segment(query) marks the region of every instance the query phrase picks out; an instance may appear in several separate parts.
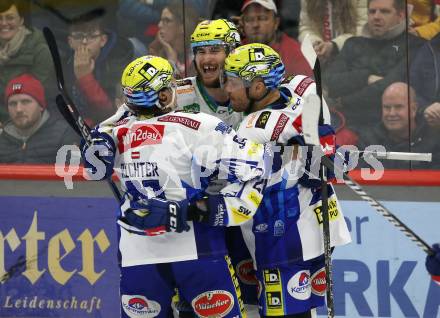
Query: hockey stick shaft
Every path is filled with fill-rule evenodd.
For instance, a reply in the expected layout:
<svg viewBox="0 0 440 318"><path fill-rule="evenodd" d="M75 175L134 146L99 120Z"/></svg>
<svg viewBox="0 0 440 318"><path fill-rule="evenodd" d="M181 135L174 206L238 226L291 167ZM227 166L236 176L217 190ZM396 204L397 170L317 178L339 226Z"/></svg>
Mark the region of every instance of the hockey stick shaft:
<svg viewBox="0 0 440 318"><path fill-rule="evenodd" d="M327 168L321 163L320 171L321 185L322 208L323 230L323 235L324 257L325 261L326 283L327 313L329 318L334 318L334 307L333 284L332 271L331 248L330 225L328 211L329 213L328 204L328 192L327 188L328 184L327 179ZM324 115L322 90L321 73L320 62L317 57L315 63L313 70L316 86L316 92L319 98L320 105L319 122L320 126L324 124Z"/></svg>
<svg viewBox="0 0 440 318"><path fill-rule="evenodd" d="M55 37L50 29L46 27L43 31L44 36L49 48L54 64L56 75L58 88L61 95L58 96L56 100L58 109L62 108L61 113L68 123L78 134L78 131L83 139L90 145L92 141L90 129L83 119L79 112L70 98L64 86L64 79L60 57ZM111 177L106 179L106 180L110 187L113 194L118 201L121 202L122 197L115 183L111 179Z"/></svg>
<svg viewBox="0 0 440 318"><path fill-rule="evenodd" d="M434 254L434 252L428 243L427 243L419 236L406 225L396 216L384 206L379 202L371 196L362 188L360 184L350 177L348 173L340 171L340 172L344 177L345 184L365 201L369 203L371 207L372 207L389 222L396 227L420 247L428 254ZM327 157L323 156L322 160L324 164L328 168L337 170L333 162Z"/></svg>

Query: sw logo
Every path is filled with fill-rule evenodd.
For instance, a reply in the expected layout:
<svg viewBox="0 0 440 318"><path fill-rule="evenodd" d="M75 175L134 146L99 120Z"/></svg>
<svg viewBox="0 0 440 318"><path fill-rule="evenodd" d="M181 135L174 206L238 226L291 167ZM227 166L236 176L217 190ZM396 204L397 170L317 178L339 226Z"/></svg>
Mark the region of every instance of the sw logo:
<svg viewBox="0 0 440 318"><path fill-rule="evenodd" d="M282 307L282 299L281 292L266 292L266 303L268 308L271 309L276 309Z"/></svg>
<svg viewBox="0 0 440 318"><path fill-rule="evenodd" d="M280 282L280 275L278 270L276 269L267 269L269 270L264 270L264 280L266 285L270 285L279 284Z"/></svg>

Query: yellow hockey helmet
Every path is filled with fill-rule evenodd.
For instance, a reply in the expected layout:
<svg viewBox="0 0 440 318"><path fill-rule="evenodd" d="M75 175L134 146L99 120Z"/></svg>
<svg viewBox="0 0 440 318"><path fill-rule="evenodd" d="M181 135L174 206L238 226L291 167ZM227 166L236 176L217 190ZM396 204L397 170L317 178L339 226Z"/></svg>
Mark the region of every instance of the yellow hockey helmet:
<svg viewBox="0 0 440 318"><path fill-rule="evenodd" d="M251 82L254 78L261 77L268 88L273 88L278 87L285 73L285 68L278 53L270 47L264 44L257 43L253 43L238 47L229 54L226 58L224 68L226 76L240 77L243 81Z"/></svg>
<svg viewBox="0 0 440 318"><path fill-rule="evenodd" d="M204 46L221 45L226 46L230 51L239 45L240 45L240 35L237 28L235 24L225 19L218 19L216 20L206 20L199 23L196 27L194 31L191 36L191 47L193 50L198 47Z"/></svg>
<svg viewBox="0 0 440 318"><path fill-rule="evenodd" d="M171 87L171 85L173 78L173 68L169 62L165 59L157 56L147 55L136 59L127 65L122 74L121 82L123 90L129 104L136 106L147 108L155 106L159 108L164 108L159 102L158 94L160 90Z"/></svg>

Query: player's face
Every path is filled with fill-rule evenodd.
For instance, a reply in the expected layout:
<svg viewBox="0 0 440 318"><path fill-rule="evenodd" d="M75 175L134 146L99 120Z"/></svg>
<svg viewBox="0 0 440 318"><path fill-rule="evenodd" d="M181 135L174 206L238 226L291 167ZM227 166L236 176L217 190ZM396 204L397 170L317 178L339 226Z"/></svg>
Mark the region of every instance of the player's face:
<svg viewBox="0 0 440 318"><path fill-rule="evenodd" d="M10 96L7 103L8 107L8 111L11 119L14 125L18 128L23 130L28 129L32 127L40 120L42 111L42 107L38 103L32 96L25 94L15 94Z"/></svg>
<svg viewBox="0 0 440 318"><path fill-rule="evenodd" d="M23 25L23 18L19 14L17 9L15 5L12 5L9 9L0 13L0 40L4 41L8 41L12 39L18 31L19 27Z"/></svg>
<svg viewBox="0 0 440 318"><path fill-rule="evenodd" d="M405 16L404 11L398 12L394 6L394 0L374 0L370 2L368 10L368 26L371 33L373 37L381 37L391 29L404 20Z"/></svg>
<svg viewBox="0 0 440 318"><path fill-rule="evenodd" d="M224 47L220 46L206 46L197 48L195 54L195 62L197 70L198 75L202 82L206 87L219 87L219 79L220 73L225 61L226 57L226 52Z"/></svg>
<svg viewBox="0 0 440 318"><path fill-rule="evenodd" d="M243 15L243 27L245 35L249 43L256 42L260 43L269 44L274 40L276 32L278 28L279 24L279 18L276 17L273 11L269 10L258 4L252 4L247 7Z"/></svg>
<svg viewBox="0 0 440 318"><path fill-rule="evenodd" d="M247 111L250 103L250 101L247 96L246 92L246 88L243 80L238 77L233 77L229 76L225 78L224 88L228 95L233 109L237 112L242 112Z"/></svg>

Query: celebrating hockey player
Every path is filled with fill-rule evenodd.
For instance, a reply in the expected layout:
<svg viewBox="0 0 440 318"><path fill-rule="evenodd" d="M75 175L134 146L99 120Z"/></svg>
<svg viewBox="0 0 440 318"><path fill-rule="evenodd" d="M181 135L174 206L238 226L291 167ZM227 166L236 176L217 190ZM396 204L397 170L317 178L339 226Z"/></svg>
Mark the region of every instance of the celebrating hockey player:
<svg viewBox="0 0 440 318"><path fill-rule="evenodd" d="M292 317L311 317L315 314L313 308L324 305L325 279L322 239L321 191L309 174L305 173L298 182L290 185L288 181L266 187L260 207L253 219L242 226L243 235L254 259L261 288L259 300L261 316ZM303 107L307 106L303 100L309 94L316 94L315 82L307 76L298 75L282 80L284 73L284 66L276 52L265 44L250 44L240 47L231 52L225 61L224 74L224 86L229 95L234 110L248 114L237 131L240 136L261 143L272 141L284 145L303 144L301 115ZM351 241L350 236L333 188L329 184L329 210L331 241L331 246L343 245ZM335 147L327 107L324 110L325 125L320 127L321 143Z"/></svg>
<svg viewBox="0 0 440 318"><path fill-rule="evenodd" d="M177 82L177 108L179 109L203 112L217 117L235 129L240 123L243 117L241 113L233 111L228 95L220 85L220 76L226 56L235 48L240 45L240 35L235 25L231 22L224 19L202 21L196 27L191 36L191 45L194 55L194 63L197 75ZM239 228L232 227L227 229L226 235L228 251L237 274L240 284L243 299L246 304L257 304L257 284L252 265L252 258L248 251ZM212 181L207 193L217 193L225 184L225 180ZM248 306L247 310L258 310Z"/></svg>
<svg viewBox="0 0 440 318"><path fill-rule="evenodd" d="M203 194L213 175L225 175L229 181L241 181L229 185L228 191L222 199L216 217L218 222L234 222L241 207L256 210L261 199L264 185L257 177L264 172L264 160L271 154L269 147L240 139L230 127L220 120L208 114L172 111L175 107L175 88L173 84L171 64L159 57L147 56L137 59L128 65L122 74L122 84L127 102L121 106L117 113L97 126L92 132L93 142L90 146L85 145L82 149L86 166L95 177L104 178L110 175L114 168L120 179L125 194L121 203L119 251L121 259L121 312L123 317L142 315L160 317L169 317L171 299L177 286L181 298L190 303L196 315L207 317L243 317L244 313L237 282L225 247L223 227L215 227L186 220L187 203ZM104 165L105 174L98 170Z"/></svg>

